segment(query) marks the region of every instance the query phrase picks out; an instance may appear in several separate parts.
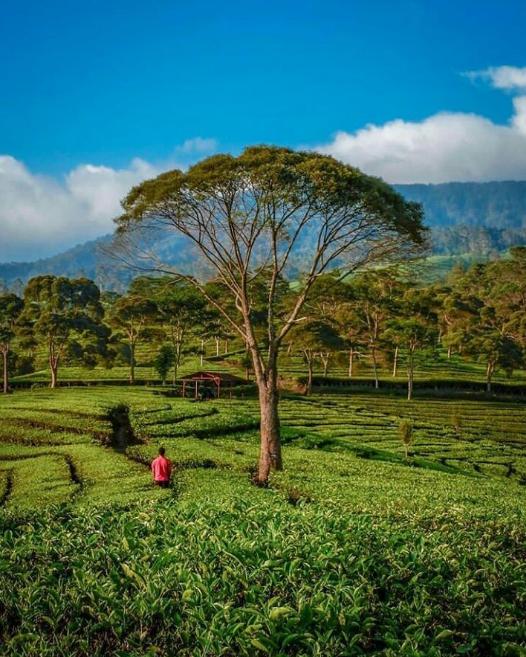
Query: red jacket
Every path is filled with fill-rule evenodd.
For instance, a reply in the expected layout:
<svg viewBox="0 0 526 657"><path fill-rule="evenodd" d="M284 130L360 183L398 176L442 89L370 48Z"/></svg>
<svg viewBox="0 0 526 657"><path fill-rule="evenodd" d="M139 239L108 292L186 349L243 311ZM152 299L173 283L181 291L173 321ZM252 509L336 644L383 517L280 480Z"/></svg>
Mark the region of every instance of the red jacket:
<svg viewBox="0 0 526 657"><path fill-rule="evenodd" d="M169 481L171 476L172 466L171 461L163 456L160 455L152 462L151 467L152 472L154 481Z"/></svg>

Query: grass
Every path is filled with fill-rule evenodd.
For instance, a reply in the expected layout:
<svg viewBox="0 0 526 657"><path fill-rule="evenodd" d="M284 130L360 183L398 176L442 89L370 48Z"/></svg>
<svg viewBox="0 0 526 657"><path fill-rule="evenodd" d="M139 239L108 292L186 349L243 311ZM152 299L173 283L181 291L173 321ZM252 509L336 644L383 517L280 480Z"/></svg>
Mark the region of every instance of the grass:
<svg viewBox="0 0 526 657"><path fill-rule="evenodd" d="M269 489L257 489L248 482L258 454L256 400L246 399L198 403L156 395L148 389L120 386L26 391L0 399L0 527L0 638L5 656L88 655L176 655L198 657L226 655L365 655L442 657L447 655L520 656L526 652L526 456L526 406L519 402L419 399L410 403L385 394L289 396L282 400L285 471L273 474ZM151 487L148 465L162 443L177 467L174 486L166 491ZM128 446L115 445L110 409L126 403L135 437ZM413 445L406 463L398 429L404 419L414 425Z"/></svg>

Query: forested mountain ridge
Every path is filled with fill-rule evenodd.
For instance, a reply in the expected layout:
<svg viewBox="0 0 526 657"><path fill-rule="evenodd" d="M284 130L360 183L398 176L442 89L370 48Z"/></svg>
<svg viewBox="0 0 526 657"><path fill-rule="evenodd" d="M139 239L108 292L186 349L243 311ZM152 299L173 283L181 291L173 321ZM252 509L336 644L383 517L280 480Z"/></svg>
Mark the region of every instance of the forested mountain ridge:
<svg viewBox="0 0 526 657"><path fill-rule="evenodd" d="M526 243L526 181L503 181L505 182L424 184L395 185L396 189L408 199L422 203L425 211L425 222L431 229L431 247L434 254L460 254L471 253L486 257L493 252L502 251L514 245ZM94 280L104 289L124 290L134 273L119 265L105 254L102 248L112 240L110 235L76 246L53 257L25 263L0 263L0 291L4 286L15 290L22 287L33 276L45 273L72 277L82 275ZM177 239L169 239L163 245L164 257L175 267L184 264L188 267L188 254L181 248Z"/></svg>
<svg viewBox="0 0 526 657"><path fill-rule="evenodd" d="M453 226L464 224L468 226L501 229L526 229L526 181L500 181L498 182L476 183L471 182L463 183L456 182L440 184L411 184L394 186L406 199L422 203L425 209L426 223L434 228Z"/></svg>

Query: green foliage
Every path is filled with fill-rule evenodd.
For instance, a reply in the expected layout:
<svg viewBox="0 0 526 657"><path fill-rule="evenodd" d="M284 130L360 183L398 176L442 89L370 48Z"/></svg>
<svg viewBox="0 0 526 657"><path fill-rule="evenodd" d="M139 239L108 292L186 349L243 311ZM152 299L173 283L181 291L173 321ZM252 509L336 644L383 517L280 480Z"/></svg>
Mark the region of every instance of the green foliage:
<svg viewBox="0 0 526 657"><path fill-rule="evenodd" d="M98 388L25 391L0 401L0 529L0 624L3 656L153 654L208 655L380 655L520 654L526 640L523 556L526 490L519 482L526 472L526 412L523 403L467 402L462 404L463 436L457 437L450 418L458 409L458 400L422 400L408 406L384 394L283 398L282 423L287 430L286 471L272 475L269 489L254 488L248 479L258 453L257 401L214 400L205 404L161 397L144 388ZM111 408L125 403L138 442L124 450L111 449ZM176 465L174 489L161 490L151 486L148 465L162 443ZM399 427L405 423L419 432L409 468L399 453Z"/></svg>
<svg viewBox="0 0 526 657"><path fill-rule="evenodd" d="M61 277L47 276L40 276L29 280L24 292L24 310L20 318L22 342L29 346L35 346L42 342L47 345L47 355L52 377L51 386L56 386L59 364L65 356L70 355L84 361L89 366L93 366L99 357L103 357L106 353L109 331L102 322L104 310L100 300L100 291L92 281L82 278L72 280Z"/></svg>
<svg viewBox="0 0 526 657"><path fill-rule="evenodd" d="M174 352L173 348L169 345L164 345L160 347L160 348L154 361L154 367L156 371L159 375L163 383L164 383L169 372L173 365L174 361Z"/></svg>

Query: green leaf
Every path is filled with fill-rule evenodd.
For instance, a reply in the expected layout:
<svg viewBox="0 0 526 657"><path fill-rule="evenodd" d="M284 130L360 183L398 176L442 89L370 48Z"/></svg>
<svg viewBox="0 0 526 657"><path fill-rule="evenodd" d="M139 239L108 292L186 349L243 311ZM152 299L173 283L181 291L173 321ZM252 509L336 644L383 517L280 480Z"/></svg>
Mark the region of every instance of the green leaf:
<svg viewBox="0 0 526 657"><path fill-rule="evenodd" d="M451 630L447 629L443 629L439 634L435 636L435 641L442 641L451 638L456 633Z"/></svg>

